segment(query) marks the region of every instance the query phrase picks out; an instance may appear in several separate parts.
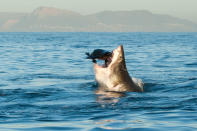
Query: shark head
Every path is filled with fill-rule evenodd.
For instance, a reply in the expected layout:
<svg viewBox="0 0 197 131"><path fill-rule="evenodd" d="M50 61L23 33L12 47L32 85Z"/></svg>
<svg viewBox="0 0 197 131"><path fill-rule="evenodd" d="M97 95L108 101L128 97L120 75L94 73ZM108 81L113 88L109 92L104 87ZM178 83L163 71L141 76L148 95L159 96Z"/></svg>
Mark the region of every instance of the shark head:
<svg viewBox="0 0 197 131"><path fill-rule="evenodd" d="M111 61L108 66L109 69L111 70L118 69L123 70L121 69L126 70L125 58L124 54L124 50L122 45L118 46L117 48L113 50L112 54Z"/></svg>
<svg viewBox="0 0 197 131"><path fill-rule="evenodd" d="M122 67L126 68L125 59L123 46L121 45L119 46L115 49L112 51L112 55L108 56L105 60L105 63L103 65L99 65L95 63L95 68L98 69L96 68L100 69L101 68L107 70L113 70L113 69L118 67Z"/></svg>
<svg viewBox="0 0 197 131"><path fill-rule="evenodd" d="M112 55L107 58L104 65L98 65L96 62L94 65L95 77L100 86L105 87L114 87L120 83L130 82L130 77L127 71L125 61L124 50L122 44L112 51ZM114 90L115 88L111 89Z"/></svg>

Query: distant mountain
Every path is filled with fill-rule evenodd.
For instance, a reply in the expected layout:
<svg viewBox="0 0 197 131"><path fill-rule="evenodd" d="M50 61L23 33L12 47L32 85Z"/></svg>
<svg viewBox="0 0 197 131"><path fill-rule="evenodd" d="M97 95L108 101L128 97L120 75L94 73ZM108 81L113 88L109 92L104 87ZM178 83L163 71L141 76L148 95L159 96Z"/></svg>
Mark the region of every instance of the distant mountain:
<svg viewBox="0 0 197 131"><path fill-rule="evenodd" d="M4 31L8 30L14 25L22 18L28 14L22 13L0 13L0 31L2 31L6 30Z"/></svg>
<svg viewBox="0 0 197 131"><path fill-rule="evenodd" d="M64 32L75 31L90 32L95 31L95 32L99 31L104 32L193 32L197 31L197 24L192 22L188 20L182 19L168 15L154 14L150 12L145 10L129 11L105 11L89 15L82 15L76 12L65 10L49 7L40 7L36 9L31 13L27 14L28 13L0 13L0 31L22 31L26 32L26 31L30 32L35 31L35 32L40 31L66 31Z"/></svg>

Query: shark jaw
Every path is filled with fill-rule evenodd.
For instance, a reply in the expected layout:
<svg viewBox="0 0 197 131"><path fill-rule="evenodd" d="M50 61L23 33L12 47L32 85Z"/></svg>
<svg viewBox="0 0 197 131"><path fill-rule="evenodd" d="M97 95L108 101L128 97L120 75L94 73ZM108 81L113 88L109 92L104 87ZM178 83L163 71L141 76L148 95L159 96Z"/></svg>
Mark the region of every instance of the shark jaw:
<svg viewBox="0 0 197 131"><path fill-rule="evenodd" d="M122 45L120 45L120 46L112 51L112 55L107 58L106 59L104 64L102 65L97 64L95 63L96 68L104 68L106 69L109 68L107 69L111 68L112 65L116 65L120 63L121 61L122 63L120 64L124 64L125 65L124 50Z"/></svg>

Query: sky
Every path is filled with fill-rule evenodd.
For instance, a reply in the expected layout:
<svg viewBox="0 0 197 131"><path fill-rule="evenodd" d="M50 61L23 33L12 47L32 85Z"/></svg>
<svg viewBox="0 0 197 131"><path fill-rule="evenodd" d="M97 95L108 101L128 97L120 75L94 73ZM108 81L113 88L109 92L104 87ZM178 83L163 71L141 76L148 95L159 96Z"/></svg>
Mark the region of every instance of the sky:
<svg viewBox="0 0 197 131"><path fill-rule="evenodd" d="M163 14L167 14L191 20L197 23L197 0L0 0L0 12L31 12L38 7L43 6L55 7L58 8L70 10L83 14L89 14L94 13L105 10L114 10L112 11L121 10L148 10L154 13Z"/></svg>

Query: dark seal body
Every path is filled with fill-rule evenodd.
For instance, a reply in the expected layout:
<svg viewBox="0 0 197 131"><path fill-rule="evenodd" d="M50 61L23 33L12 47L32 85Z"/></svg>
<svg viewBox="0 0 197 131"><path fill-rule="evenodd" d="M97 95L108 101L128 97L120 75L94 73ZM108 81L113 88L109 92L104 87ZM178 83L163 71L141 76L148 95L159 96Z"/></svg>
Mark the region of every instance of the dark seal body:
<svg viewBox="0 0 197 131"><path fill-rule="evenodd" d="M86 51L87 59L92 59L93 62L96 63L96 59L104 60L108 60L106 59L112 55L112 53L111 52L101 49L95 49L91 54L87 52Z"/></svg>

